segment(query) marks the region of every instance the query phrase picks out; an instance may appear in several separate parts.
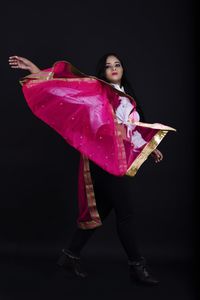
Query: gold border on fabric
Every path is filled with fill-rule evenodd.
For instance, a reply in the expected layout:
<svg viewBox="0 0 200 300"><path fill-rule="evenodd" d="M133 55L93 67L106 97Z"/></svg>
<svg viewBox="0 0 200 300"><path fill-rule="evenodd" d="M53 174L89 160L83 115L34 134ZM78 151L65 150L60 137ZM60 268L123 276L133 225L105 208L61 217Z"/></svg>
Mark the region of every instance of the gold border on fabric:
<svg viewBox="0 0 200 300"><path fill-rule="evenodd" d="M124 137L124 129L121 124L118 123L116 118L114 115L114 121L115 133L117 145L117 150L119 166L119 171L120 169L121 173L125 173L125 172L127 169L127 162L125 150L123 141Z"/></svg>
<svg viewBox="0 0 200 300"><path fill-rule="evenodd" d="M28 79L35 79L48 80L52 79L56 80L59 78L53 78L55 65L59 63L64 62L70 65L70 69L73 74L82 76L80 78L78 78L82 80L83 78L84 77L101 81L107 85L108 85L117 93L121 96L125 96L129 98L133 101L135 105L137 105L134 98L130 95L115 88L113 85L106 81L95 76L86 74L82 72L73 65L68 61L64 60L60 61L57 61L53 64L52 69L53 70L49 72L43 71L37 73L33 73L21 78L19 81L22 86ZM40 75L45 73L47 73L46 75L42 75L42 76ZM59 79L64 79L65 81L65 78L61 78Z"/></svg>
<svg viewBox="0 0 200 300"><path fill-rule="evenodd" d="M102 225L101 219L97 209L95 196L94 189L93 185L90 171L89 160L86 156L82 154L82 157L84 166L83 171L85 187L86 194L88 205L89 212L92 219L91 221L78 222L78 227L82 228L83 229L88 229L95 228Z"/></svg>
<svg viewBox="0 0 200 300"><path fill-rule="evenodd" d="M127 176L131 176L131 177L135 176L137 172L140 167L148 157L151 153L151 152L155 150L158 145L168 132L167 130L159 130L154 136L147 144L141 152L128 169L126 173Z"/></svg>
<svg viewBox="0 0 200 300"><path fill-rule="evenodd" d="M20 79L19 81L22 86L30 79L31 81L31 79L37 82L38 82L38 80L42 81L49 80L51 79L52 81L54 73L52 71L48 72L44 71L40 71L42 72L33 73L21 78Z"/></svg>
<svg viewBox="0 0 200 300"><path fill-rule="evenodd" d="M47 79L47 75L46 77L44 76L40 76L39 78L39 75L37 79L35 78L34 80L30 80L28 84L32 83L30 84L38 83L42 82L46 80L57 81L68 81L66 82L81 81L79 80L84 81L92 81L95 79L91 78L78 78L80 77L74 78L51 78ZM22 81L19 82L22 82L23 85L26 80Z"/></svg>

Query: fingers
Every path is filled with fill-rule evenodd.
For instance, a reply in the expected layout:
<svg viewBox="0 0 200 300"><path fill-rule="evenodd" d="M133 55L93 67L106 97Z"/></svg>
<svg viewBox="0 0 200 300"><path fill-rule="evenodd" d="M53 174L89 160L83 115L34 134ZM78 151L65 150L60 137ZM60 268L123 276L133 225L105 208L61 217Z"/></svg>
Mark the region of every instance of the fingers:
<svg viewBox="0 0 200 300"><path fill-rule="evenodd" d="M18 65L18 61L9 61L9 64L12 65Z"/></svg>
<svg viewBox="0 0 200 300"><path fill-rule="evenodd" d="M10 67L13 68L19 68L18 62L12 61L13 62L9 62Z"/></svg>
<svg viewBox="0 0 200 300"><path fill-rule="evenodd" d="M163 156L161 152L157 149L155 149L152 153L152 155L156 163L160 162L163 158Z"/></svg>
<svg viewBox="0 0 200 300"><path fill-rule="evenodd" d="M158 158L154 160L156 161L155 162L157 163L161 161L163 159Z"/></svg>
<svg viewBox="0 0 200 300"><path fill-rule="evenodd" d="M19 57L15 55L13 56L9 56L9 58L17 58Z"/></svg>
<svg viewBox="0 0 200 300"><path fill-rule="evenodd" d="M8 60L10 64L11 62L11 64L15 63L15 64L19 61L23 61L23 58L18 56L10 56Z"/></svg>
<svg viewBox="0 0 200 300"><path fill-rule="evenodd" d="M19 58L18 56L10 56L8 61L11 62L15 62L20 59Z"/></svg>
<svg viewBox="0 0 200 300"><path fill-rule="evenodd" d="M156 152L155 162L157 163L161 161L162 161L163 157L162 153L158 150Z"/></svg>
<svg viewBox="0 0 200 300"><path fill-rule="evenodd" d="M16 56L11 56L10 55L9 60L17 59L21 59L21 57L19 56L14 55Z"/></svg>
<svg viewBox="0 0 200 300"><path fill-rule="evenodd" d="M8 62L9 60L9 64L11 68L20 68L19 65L20 57L15 55L16 56L10 56Z"/></svg>
<svg viewBox="0 0 200 300"><path fill-rule="evenodd" d="M10 56L8 62L9 60L9 64L12 66L14 66L18 65L18 57L16 56Z"/></svg>
<svg viewBox="0 0 200 300"><path fill-rule="evenodd" d="M19 68L18 64L17 66L11 66L11 68Z"/></svg>

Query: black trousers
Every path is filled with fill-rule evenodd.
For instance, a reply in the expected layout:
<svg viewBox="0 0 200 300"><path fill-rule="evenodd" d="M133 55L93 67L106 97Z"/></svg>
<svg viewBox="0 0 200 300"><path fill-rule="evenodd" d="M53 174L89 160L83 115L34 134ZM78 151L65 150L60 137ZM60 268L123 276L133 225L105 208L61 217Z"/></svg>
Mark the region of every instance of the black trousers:
<svg viewBox="0 0 200 300"><path fill-rule="evenodd" d="M133 202L134 200L130 195L130 189L133 189L134 178L128 176L118 177L110 174L105 171L90 161L90 166L91 174L93 182L96 201L97 208L102 221L102 223L114 208L116 219L116 227L119 238L129 260L137 260L141 256L137 247L135 239L135 231L136 225L135 223ZM90 229L82 229L77 227L67 248L79 256L82 249L90 238L98 228Z"/></svg>

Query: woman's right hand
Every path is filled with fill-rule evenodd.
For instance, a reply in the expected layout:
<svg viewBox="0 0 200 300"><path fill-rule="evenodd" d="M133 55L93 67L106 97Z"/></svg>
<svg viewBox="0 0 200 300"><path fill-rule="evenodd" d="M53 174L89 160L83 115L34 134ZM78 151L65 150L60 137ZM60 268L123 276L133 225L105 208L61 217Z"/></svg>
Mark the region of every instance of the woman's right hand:
<svg viewBox="0 0 200 300"><path fill-rule="evenodd" d="M23 57L17 56L10 56L9 59L9 63L12 69L13 68L17 68L30 71L31 73L35 73L40 72L40 69L29 60Z"/></svg>

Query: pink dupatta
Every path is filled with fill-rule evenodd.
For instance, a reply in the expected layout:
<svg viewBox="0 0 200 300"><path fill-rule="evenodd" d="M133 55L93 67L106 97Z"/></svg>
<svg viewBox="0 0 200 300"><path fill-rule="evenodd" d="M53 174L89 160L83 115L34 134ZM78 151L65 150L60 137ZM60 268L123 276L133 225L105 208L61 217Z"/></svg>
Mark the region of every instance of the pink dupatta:
<svg viewBox="0 0 200 300"><path fill-rule="evenodd" d="M139 122L134 122L133 119L129 119L128 124L132 129L132 134L135 134L134 142L127 138L127 127L123 124L118 124L115 114L115 111L120 101L120 96L128 96L136 111L137 107L135 101L131 96L116 89L110 84L94 76L87 75L81 72L67 61L57 61L51 68L45 69L38 73L28 75L20 79L24 96L29 107L33 114L50 126L57 132L72 146L80 152L79 180L78 189L78 201L79 213L77 221L78 227L85 229L94 228L102 224L96 205L95 196L89 166L89 159L106 171L116 176L134 176L139 168L149 155L158 145L165 136L168 131L175 131L174 128L158 123L151 124Z"/></svg>

